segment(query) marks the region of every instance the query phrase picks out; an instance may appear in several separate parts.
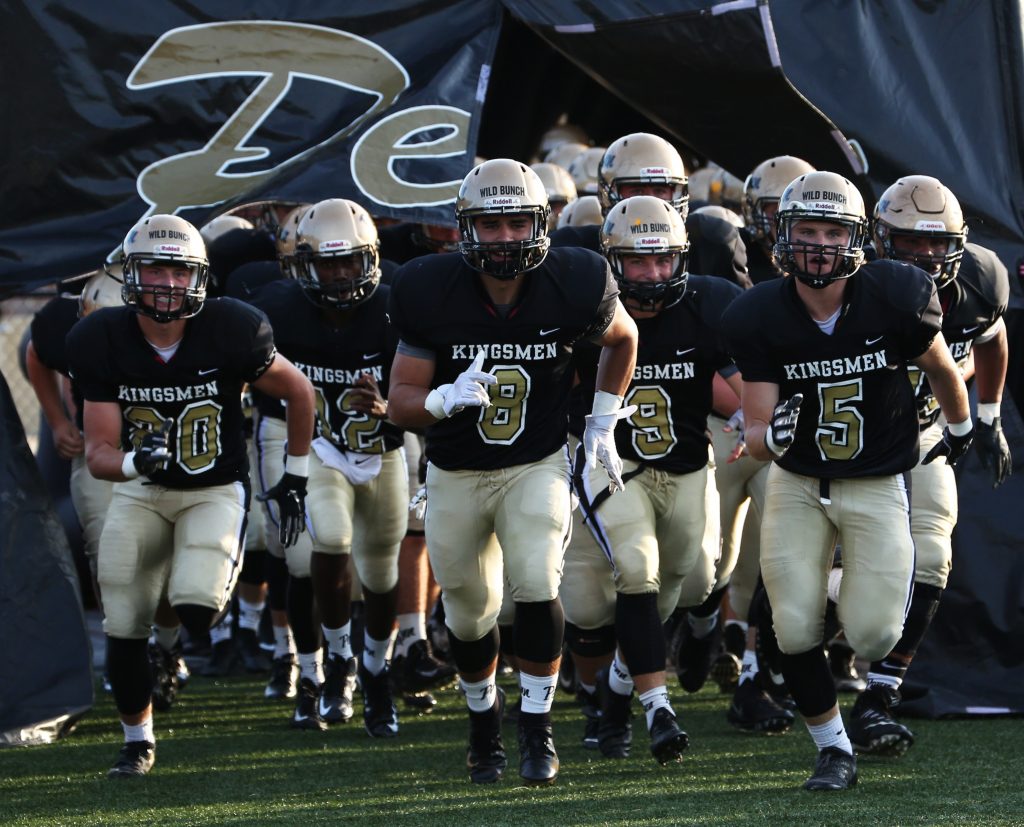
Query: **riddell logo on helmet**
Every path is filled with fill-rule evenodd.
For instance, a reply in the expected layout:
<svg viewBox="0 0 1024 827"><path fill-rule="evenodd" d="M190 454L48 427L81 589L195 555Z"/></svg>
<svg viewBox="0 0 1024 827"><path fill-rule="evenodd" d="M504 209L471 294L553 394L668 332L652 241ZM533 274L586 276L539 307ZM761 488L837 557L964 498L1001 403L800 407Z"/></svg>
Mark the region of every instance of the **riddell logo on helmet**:
<svg viewBox="0 0 1024 827"><path fill-rule="evenodd" d="M668 248L669 244L669 239L664 237L656 236L646 236L634 239L634 246L638 249L663 250Z"/></svg>
<svg viewBox="0 0 1024 827"><path fill-rule="evenodd" d="M934 220L919 220L916 224L914 229L920 231L937 231L941 232L946 230L945 224L943 222Z"/></svg>
<svg viewBox="0 0 1024 827"><path fill-rule="evenodd" d="M159 244L154 247L153 252L155 253L174 254L179 255L184 254L185 250L180 245L166 244Z"/></svg>
<svg viewBox="0 0 1024 827"><path fill-rule="evenodd" d="M645 167L640 169L640 175L644 177L667 177L669 173L668 169L662 166L655 166L653 167Z"/></svg>
<svg viewBox="0 0 1024 827"><path fill-rule="evenodd" d="M323 241L319 246L320 252L351 249L352 245L350 241L346 239L340 239L336 240Z"/></svg>
<svg viewBox="0 0 1024 827"><path fill-rule="evenodd" d="M520 207L522 202L519 198L507 197L495 197L491 198L486 198L483 203L484 208L488 209L497 208Z"/></svg>

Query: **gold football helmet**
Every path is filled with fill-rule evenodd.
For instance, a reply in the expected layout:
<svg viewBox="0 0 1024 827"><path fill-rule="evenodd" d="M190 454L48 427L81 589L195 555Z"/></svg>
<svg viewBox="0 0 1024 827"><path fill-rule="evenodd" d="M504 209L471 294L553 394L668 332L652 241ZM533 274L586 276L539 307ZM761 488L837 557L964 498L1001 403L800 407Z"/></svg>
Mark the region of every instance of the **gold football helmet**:
<svg viewBox="0 0 1024 827"><path fill-rule="evenodd" d="M122 298L124 303L159 322L165 322L192 317L200 311L205 300L209 273L209 266L205 244L199 231L187 221L175 215L157 214L142 219L128 233L123 242L123 275ZM152 263L183 266L192 271L189 287L144 286L141 282L140 267ZM146 295L162 297L161 304L167 304L167 296L182 299L176 309L158 310L155 301L148 304L140 300Z"/></svg>
<svg viewBox="0 0 1024 827"><path fill-rule="evenodd" d="M372 296L380 282L378 231L369 213L356 202L334 197L309 206L298 225L293 262L293 271L309 298L319 306L336 309L350 309L366 301ZM339 278L338 268L345 268Z"/></svg>
<svg viewBox="0 0 1024 827"><path fill-rule="evenodd" d="M745 225L755 240L767 245L774 243L775 233L775 214L779 200L788 184L802 175L815 171L811 165L799 158L787 155L770 158L759 164L747 177L743 185L743 197L742 212Z"/></svg>
<svg viewBox="0 0 1024 827"><path fill-rule="evenodd" d="M669 201L685 220L688 210L689 195L687 174L681 157L678 152L669 142L658 136L647 133L634 133L617 139L606 150L600 162L599 171L599 196L602 209L605 213L623 198L619 188L625 185L646 185L659 184L672 186L672 195Z"/></svg>

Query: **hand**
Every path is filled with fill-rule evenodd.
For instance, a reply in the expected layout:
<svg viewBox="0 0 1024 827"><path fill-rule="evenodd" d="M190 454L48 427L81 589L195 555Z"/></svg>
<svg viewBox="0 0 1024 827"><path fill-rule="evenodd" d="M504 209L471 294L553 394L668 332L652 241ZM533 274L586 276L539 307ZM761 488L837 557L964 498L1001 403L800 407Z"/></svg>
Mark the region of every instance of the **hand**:
<svg viewBox="0 0 1024 827"><path fill-rule="evenodd" d="M776 458L780 458L792 444L800 408L803 398L802 393L797 393L788 400L777 404L773 412L772 418L765 436L765 444L769 452L773 454Z"/></svg>
<svg viewBox="0 0 1024 827"><path fill-rule="evenodd" d="M1012 472L1012 459L1010 451L1002 430L1000 417L996 416L990 424L980 420L976 424L975 431L976 437L974 444L978 457L983 467L992 470L994 475L993 488L1000 486Z"/></svg>
<svg viewBox="0 0 1024 827"><path fill-rule="evenodd" d="M609 476L610 483L609 488L612 492L624 490L622 475L622 462L617 452L614 437L615 425L619 420L630 416L638 409L635 404L612 413L587 415L585 419L586 425L583 439L585 455L588 468L594 469L599 461Z"/></svg>
<svg viewBox="0 0 1024 827"><path fill-rule="evenodd" d="M167 468L171 457L168 447L169 434L172 426L171 421L164 420L158 431L148 431L142 438L139 448L135 450L132 461L135 468L141 476L147 476Z"/></svg>
<svg viewBox="0 0 1024 827"><path fill-rule="evenodd" d="M420 486L409 502L409 510L417 520L423 520L425 515L427 503L427 493L426 484Z"/></svg>
<svg viewBox="0 0 1024 827"><path fill-rule="evenodd" d="M454 383L443 385L429 393L424 406L438 419L447 418L461 411L466 407L487 407L491 405L489 392L485 386L496 384L498 379L492 374L481 371L485 352L479 351L468 369L459 375Z"/></svg>
<svg viewBox="0 0 1024 827"><path fill-rule="evenodd" d="M359 376L348 395L349 404L354 411L365 414L378 419L384 419L387 415L387 403L383 397L378 384L376 380L370 372L365 372Z"/></svg>
<svg viewBox="0 0 1024 827"><path fill-rule="evenodd" d="M727 460L727 465L736 461L746 454L745 431L745 420L742 408L737 408L733 415L728 419L722 429L726 433L736 432L737 436L737 440Z"/></svg>
<svg viewBox="0 0 1024 827"><path fill-rule="evenodd" d="M53 442L59 456L63 459L71 459L84 453L84 440L81 433L75 423L68 419L66 419L51 429Z"/></svg>
<svg viewBox="0 0 1024 827"><path fill-rule="evenodd" d="M974 436L974 429L962 436L952 435L948 426L943 429L942 438L931 448L922 461L922 465L929 464L940 456L945 456L948 466L954 466L961 459L968 449Z"/></svg>
<svg viewBox="0 0 1024 827"><path fill-rule="evenodd" d="M279 512L279 535L281 544L286 548L296 545L301 533L305 531L305 502L307 477L285 472L278 483L256 498L262 502L274 501L277 505Z"/></svg>

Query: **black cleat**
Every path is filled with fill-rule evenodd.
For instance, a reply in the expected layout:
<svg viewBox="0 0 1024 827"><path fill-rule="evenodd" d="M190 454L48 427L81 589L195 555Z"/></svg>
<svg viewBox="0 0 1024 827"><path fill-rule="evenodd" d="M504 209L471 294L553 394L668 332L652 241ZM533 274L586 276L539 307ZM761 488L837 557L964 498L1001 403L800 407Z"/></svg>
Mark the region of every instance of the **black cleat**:
<svg viewBox="0 0 1024 827"><path fill-rule="evenodd" d="M505 699L505 692L499 687L491 710L480 713L469 711L470 725L470 736L466 762L472 783L494 783L500 779L508 763L501 736L501 725Z"/></svg>
<svg viewBox="0 0 1024 827"><path fill-rule="evenodd" d="M688 735L677 726L676 717L670 709L663 707L655 711L650 728L650 735L651 741L650 750L655 759L663 766L671 762L681 761L682 754L688 746Z"/></svg>
<svg viewBox="0 0 1024 827"><path fill-rule="evenodd" d="M245 671L254 674L265 674L271 670L271 660L267 653L261 648L257 632L251 629L238 628L237 637L237 651Z"/></svg>
<svg viewBox="0 0 1024 827"><path fill-rule="evenodd" d="M358 667L358 675L363 697L363 714L365 729L370 736L377 738L389 738L398 735L398 713L393 701L387 665L376 677L370 674L361 662Z"/></svg>
<svg viewBox="0 0 1024 827"><path fill-rule="evenodd" d="M200 670L200 675L207 677L224 677L236 673L240 665L238 652L234 640L229 638L212 645L210 658Z"/></svg>
<svg viewBox="0 0 1024 827"><path fill-rule="evenodd" d="M899 692L891 687L879 684L872 684L858 696L850 715L850 721L847 731L855 750L859 753L890 757L900 757L913 745L914 736L910 729L893 718L891 714L892 708L898 705L900 698Z"/></svg>
<svg viewBox="0 0 1024 827"><path fill-rule="evenodd" d="M609 758L623 759L629 756L632 742L631 707L632 695L624 696L614 692L609 688L607 671L603 670L598 673L598 694L601 705L597 733L598 747L603 756Z"/></svg>
<svg viewBox="0 0 1024 827"><path fill-rule="evenodd" d="M577 690L577 682L575 666L572 655L566 646L563 647L558 676L558 687L567 694L571 695L575 695Z"/></svg>
<svg viewBox="0 0 1024 827"><path fill-rule="evenodd" d="M185 660L183 645L180 638L170 650L171 664L178 678L178 690L181 691L185 689L191 676L191 671Z"/></svg>
<svg viewBox="0 0 1024 827"><path fill-rule="evenodd" d="M711 671L712 665L721 648L722 634L721 624L717 624L704 638L697 638L687 624L675 658L677 677L682 688L689 693L695 693L703 687Z"/></svg>
<svg viewBox="0 0 1024 827"><path fill-rule="evenodd" d="M155 744L148 741L134 741L125 743L120 750L118 760L106 775L108 779L122 779L139 778L145 776L152 767L155 761Z"/></svg>
<svg viewBox="0 0 1024 827"><path fill-rule="evenodd" d="M796 719L793 713L777 704L769 694L760 688L755 680L751 679L740 684L735 691L732 703L727 713L727 719L732 725L745 732L770 734L780 734L789 730Z"/></svg>
<svg viewBox="0 0 1024 827"><path fill-rule="evenodd" d="M585 721L584 734L582 738L582 745L587 749L598 749L598 732L601 714L597 693L590 693L579 687L576 694Z"/></svg>
<svg viewBox="0 0 1024 827"><path fill-rule="evenodd" d="M554 747L551 724L524 724L521 716L518 728L518 735L520 755L520 765L519 774L526 783L532 785L548 785L556 780L559 768L559 760Z"/></svg>
<svg viewBox="0 0 1024 827"><path fill-rule="evenodd" d="M318 710L321 717L327 723L345 723L353 717L354 712L353 703L358 665L355 658L344 659L337 655L329 654L324 664L325 680L321 688Z"/></svg>
<svg viewBox="0 0 1024 827"><path fill-rule="evenodd" d="M432 712L437 705L437 701L433 694L427 691L419 692L402 692L401 695L403 703L405 707L412 710L418 714L428 714Z"/></svg>
<svg viewBox="0 0 1024 827"><path fill-rule="evenodd" d="M290 727L298 729L323 732L327 730L327 725L319 714L318 705L320 689L310 678L300 678L297 694L297 704L290 721Z"/></svg>
<svg viewBox="0 0 1024 827"><path fill-rule="evenodd" d="M152 681L152 703L155 710L164 711L169 710L176 698L179 687L179 681L172 654L156 643L149 643L148 651Z"/></svg>
<svg viewBox="0 0 1024 827"><path fill-rule="evenodd" d="M290 699L295 697L297 693L297 685L298 669L293 655L289 653L277 658L272 661L270 678L265 689L264 696L268 699Z"/></svg>
<svg viewBox="0 0 1024 827"><path fill-rule="evenodd" d="M835 686L837 692L863 692L867 686L866 682L860 675L856 667L856 655L853 649L844 642L838 641L832 643L828 648L828 659Z"/></svg>
<svg viewBox="0 0 1024 827"><path fill-rule="evenodd" d="M857 781L856 758L852 755L835 747L825 747L819 754L813 775L804 783L803 788L812 791L834 791L843 790L853 787Z"/></svg>
<svg viewBox="0 0 1024 827"><path fill-rule="evenodd" d="M409 646L405 655L394 659L390 667L400 691L415 693L431 689L440 689L450 684L456 676L456 670L453 664L443 662L434 657L427 640L418 640Z"/></svg>

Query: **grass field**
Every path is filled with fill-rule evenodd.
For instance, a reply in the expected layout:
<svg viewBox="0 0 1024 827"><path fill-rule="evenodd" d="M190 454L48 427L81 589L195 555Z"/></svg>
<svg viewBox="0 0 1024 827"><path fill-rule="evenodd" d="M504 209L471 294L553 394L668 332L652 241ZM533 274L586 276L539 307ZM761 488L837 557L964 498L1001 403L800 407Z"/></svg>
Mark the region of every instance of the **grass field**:
<svg viewBox="0 0 1024 827"><path fill-rule="evenodd" d="M692 742L682 764L661 768L650 758L639 718L632 759L610 762L579 745L582 725L571 699L560 694L555 708L556 736L562 767L556 786L531 789L518 784L514 728L505 728L511 766L500 784L482 787L469 784L464 765L466 725L463 703L452 689L438 694L439 707L429 716L403 715L398 739L373 743L355 721L321 734L291 731L286 724L291 705L263 701L260 682L240 677L220 681L194 678L171 711L157 715L158 760L149 778L135 782L109 782L104 777L122 740L110 696L104 696L71 736L52 746L0 751L0 825L278 825L543 825L1024 825L1024 720L911 721L918 739L913 749L901 760L860 759L860 785L848 793L812 794L798 789L813 767L814 749L803 726L780 738L751 737L732 730L724 719L727 701L713 686L683 700L677 690L673 700Z"/></svg>

